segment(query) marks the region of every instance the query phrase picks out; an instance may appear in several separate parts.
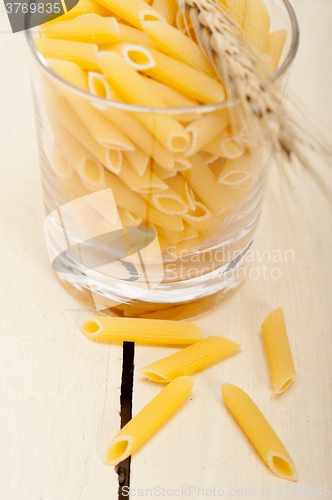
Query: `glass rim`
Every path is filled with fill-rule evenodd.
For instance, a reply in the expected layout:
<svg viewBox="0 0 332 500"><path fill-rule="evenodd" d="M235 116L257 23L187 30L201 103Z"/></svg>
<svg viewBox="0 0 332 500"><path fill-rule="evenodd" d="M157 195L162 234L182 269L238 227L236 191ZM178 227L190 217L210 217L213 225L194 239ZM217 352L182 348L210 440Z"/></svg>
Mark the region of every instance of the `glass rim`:
<svg viewBox="0 0 332 500"><path fill-rule="evenodd" d="M110 107L129 112L144 113L167 114L171 114L204 113L211 112L234 105L228 98L224 101L190 107L179 108L166 107L168 108L158 108L125 103L104 98L104 97L93 95L87 91L80 89L63 78L51 68L46 59L38 50L33 40L31 28L27 27L29 23L29 14L27 14L25 19L26 29L26 38L32 53L35 60L49 76L64 87L82 97L90 101L95 103L96 107L103 109ZM295 58L299 45L299 27L297 17L293 8L289 0L281 0L288 13L291 29L291 41L289 50L282 64L278 69L270 78L271 81L275 81L282 77L286 72Z"/></svg>

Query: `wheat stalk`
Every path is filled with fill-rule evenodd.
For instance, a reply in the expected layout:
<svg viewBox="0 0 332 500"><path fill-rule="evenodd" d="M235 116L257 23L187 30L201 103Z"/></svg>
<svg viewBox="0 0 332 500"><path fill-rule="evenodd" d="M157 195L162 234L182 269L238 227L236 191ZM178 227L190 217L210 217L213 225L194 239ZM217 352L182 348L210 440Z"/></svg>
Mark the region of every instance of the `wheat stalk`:
<svg viewBox="0 0 332 500"><path fill-rule="evenodd" d="M184 17L188 15L199 43L206 56L213 65L225 85L228 97L237 107L245 126L252 127L256 132L256 139L258 143L264 143L269 146L274 157L279 164L283 165L285 158L289 163L296 158L311 173L315 176L318 183L322 185L322 181L313 169L304 152L306 147L320 153L325 157L332 157L331 148L308 131L288 113L282 102L282 93L278 82L269 77L270 71L264 60L249 43L242 39L240 28L237 23L228 17L224 6L219 0L177 0Z"/></svg>

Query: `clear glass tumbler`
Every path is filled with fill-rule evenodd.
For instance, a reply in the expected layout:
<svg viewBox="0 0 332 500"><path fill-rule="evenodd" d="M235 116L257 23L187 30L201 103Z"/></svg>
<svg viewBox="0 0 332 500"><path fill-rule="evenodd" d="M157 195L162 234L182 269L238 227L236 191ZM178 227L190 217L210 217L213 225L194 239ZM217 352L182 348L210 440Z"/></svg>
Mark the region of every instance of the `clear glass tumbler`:
<svg viewBox="0 0 332 500"><path fill-rule="evenodd" d="M197 315L216 306L239 286L245 276L246 258L254 243L268 180L271 163L262 145L255 154L245 152L251 140L249 132L234 125L234 108L229 101L195 106L185 97L180 103L170 92L162 96L169 108L150 108L122 103L98 73L90 71L87 80L90 92L71 84L56 73L37 49L31 31L27 30L31 59L32 82L44 199L46 211L45 230L47 248L52 266L66 289L86 304L107 314L132 317L179 319ZM296 53L299 38L296 18L288 0L271 0L267 3L271 18L271 30L286 29L287 38L280 65L273 78L284 77ZM166 92L160 86L158 92Z"/></svg>

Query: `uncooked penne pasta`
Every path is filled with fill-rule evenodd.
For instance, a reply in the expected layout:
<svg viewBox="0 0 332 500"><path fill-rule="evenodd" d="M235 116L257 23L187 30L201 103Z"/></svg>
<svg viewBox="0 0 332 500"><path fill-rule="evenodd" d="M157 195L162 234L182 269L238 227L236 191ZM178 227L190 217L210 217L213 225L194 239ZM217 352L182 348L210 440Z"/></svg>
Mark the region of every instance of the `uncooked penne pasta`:
<svg viewBox="0 0 332 500"><path fill-rule="evenodd" d="M152 202L155 207L162 212L168 215L170 214L175 215L182 215L188 212L188 206L179 194L170 188L167 189L167 190L155 193L152 198Z"/></svg>
<svg viewBox="0 0 332 500"><path fill-rule="evenodd" d="M287 38L287 29L281 29L272 32L268 34L268 39L267 50L268 54L272 57L272 68L275 72L278 69L281 57Z"/></svg>
<svg viewBox="0 0 332 500"><path fill-rule="evenodd" d="M165 105L151 90L144 79L118 54L114 52L101 51L98 57L98 63L101 69L104 73L112 86L129 102L146 106L151 106L159 108L165 107ZM187 150L189 146L189 136L182 125L170 116L158 114L154 115L141 113L135 115L150 131L163 146L172 152L182 152Z"/></svg>
<svg viewBox="0 0 332 500"><path fill-rule="evenodd" d="M142 218L138 217L135 216L126 210L122 209L123 208L118 208L118 213L123 227L130 226L140 226L142 222Z"/></svg>
<svg viewBox="0 0 332 500"><path fill-rule="evenodd" d="M54 116L76 139L82 143L85 148L89 150L95 158L109 170L114 173L119 173L122 162L122 156L120 151L105 148L98 143L92 136L89 131L80 119L71 106L68 105L68 101L63 97L58 94L48 85L43 87L42 92L43 100L47 115L50 117Z"/></svg>
<svg viewBox="0 0 332 500"><path fill-rule="evenodd" d="M124 341L155 345L191 345L204 339L203 331L195 324L190 322L165 321L151 320L143 320L132 318L102 317L93 318L83 323L80 328L81 332L90 339L97 340Z"/></svg>
<svg viewBox="0 0 332 500"><path fill-rule="evenodd" d="M123 159L121 169L118 175L119 177L132 191L144 194L152 193L156 194L160 191L164 192L168 189L168 185L162 180L153 172L146 170L143 175L139 175L125 157Z"/></svg>
<svg viewBox="0 0 332 500"><path fill-rule="evenodd" d="M159 21L147 21L144 25L144 31L152 41L157 48L165 54L179 61L187 64L198 70L208 74L210 77L215 78L216 74L213 68L206 58L197 44L183 33L166 23L163 23Z"/></svg>
<svg viewBox="0 0 332 500"><path fill-rule="evenodd" d="M146 47L154 47L153 43L145 33L138 29L131 26L128 26L122 23L118 23L120 31L120 41L123 42L136 44L140 44ZM99 50L112 50L110 46L101 46Z"/></svg>
<svg viewBox="0 0 332 500"><path fill-rule="evenodd" d="M139 148L138 147L134 150L136 151L129 152L125 152L124 155L132 166L136 172L139 176L143 176L145 173L149 165L150 161L150 156ZM158 176L159 177L157 172L153 172Z"/></svg>
<svg viewBox="0 0 332 500"><path fill-rule="evenodd" d="M275 394L281 394L288 388L293 381L296 374L295 368L290 346L286 328L284 316L282 308L277 308L268 315L262 326L263 335L271 372L272 378L273 390Z"/></svg>
<svg viewBox="0 0 332 500"><path fill-rule="evenodd" d="M153 0L152 6L157 12L163 16L170 25L173 25L175 21L177 12L178 12L178 4L176 0Z"/></svg>
<svg viewBox="0 0 332 500"><path fill-rule="evenodd" d="M117 464L126 458L131 455L147 441L167 420L179 407L189 395L194 385L194 379L190 377L180 377L167 386L154 398L131 420L125 425L112 441L106 455L105 463L112 466Z"/></svg>
<svg viewBox="0 0 332 500"><path fill-rule="evenodd" d="M139 71L146 70L155 66L156 64L152 56L149 51L149 48L140 45L134 44L122 43L115 46L113 50L123 56L126 62L135 69Z"/></svg>
<svg viewBox="0 0 332 500"><path fill-rule="evenodd" d="M195 229L196 229L199 234L204 237L207 238L213 237L219 233L220 233L223 228L223 223L216 217L212 215L205 205L199 202L195 202L195 209L190 211L186 214L183 215L184 220Z"/></svg>
<svg viewBox="0 0 332 500"><path fill-rule="evenodd" d="M190 210L195 210L195 200L193 192L188 183L181 174L177 174L177 175L166 180L166 184L181 197Z"/></svg>
<svg viewBox="0 0 332 500"><path fill-rule="evenodd" d="M216 178L208 166L204 162L199 155L195 154L192 158L193 165L191 169L183 171L182 174L194 190L212 212L216 215L220 215L227 209L233 206L233 202L230 196L221 184L218 183Z"/></svg>
<svg viewBox="0 0 332 500"><path fill-rule="evenodd" d="M62 179L68 179L74 176L74 171L67 157L55 142L54 142L52 146L51 155L51 164L54 170L58 176Z"/></svg>
<svg viewBox="0 0 332 500"><path fill-rule="evenodd" d="M158 228L158 232L162 231L169 242L169 243L174 244L191 239L199 237L199 233L192 227L187 223L185 221L184 225L184 229L180 232L167 230L165 229Z"/></svg>
<svg viewBox="0 0 332 500"><path fill-rule="evenodd" d="M237 204L242 203L248 196L251 190L252 190L253 182L252 183L239 185L229 186L225 185L225 188L231 197L234 203Z"/></svg>
<svg viewBox="0 0 332 500"><path fill-rule="evenodd" d="M241 347L240 345L220 336L209 337L202 341L179 351L167 357L143 367L139 371L148 378L157 382L169 382L181 376L187 375L199 371L205 367L235 352Z"/></svg>
<svg viewBox="0 0 332 500"><path fill-rule="evenodd" d="M157 163L153 161L151 167L150 167L153 172L160 178L164 180L167 179L168 179L177 175L177 171L174 169L166 169L156 164Z"/></svg>
<svg viewBox="0 0 332 500"><path fill-rule="evenodd" d="M160 14L150 6L142 0L98 0L99 3L110 10L113 13L117 15L122 19L139 29L143 29L146 20L153 20L164 21L166 22Z"/></svg>
<svg viewBox="0 0 332 500"><path fill-rule="evenodd" d="M240 136L234 136L229 128L227 128L218 135L210 142L204 146L204 151L223 158L234 159L239 157L244 154L245 150L243 143Z"/></svg>
<svg viewBox="0 0 332 500"><path fill-rule="evenodd" d="M209 114L191 123L187 126L186 131L190 133L191 139L191 146L186 155L190 156L204 149L204 146L210 144L213 139L221 134L226 128L229 124L229 118L227 110L226 110L223 117L219 114Z"/></svg>
<svg viewBox="0 0 332 500"><path fill-rule="evenodd" d="M251 398L241 389L237 386L224 383L221 387L222 396L228 408L250 441L265 463L273 473L282 478L294 481L297 481L298 477L295 466L289 454L271 426Z"/></svg>
<svg viewBox="0 0 332 500"><path fill-rule="evenodd" d="M223 167L221 171L218 179L220 183L225 185L232 186L238 186L245 184L251 184L255 181L257 176L256 173L259 166L259 162L260 158L256 152L252 152L248 151L243 155L233 160L227 160Z"/></svg>
<svg viewBox="0 0 332 500"><path fill-rule="evenodd" d="M91 94L97 96L111 100L111 90L105 76L99 73L95 72L88 72L88 89Z"/></svg>
<svg viewBox="0 0 332 500"><path fill-rule="evenodd" d="M268 36L270 28L270 14L263 0L246 0L246 17L244 25L244 29L246 33L246 40L260 53L266 52L268 41Z"/></svg>
<svg viewBox="0 0 332 500"><path fill-rule="evenodd" d="M97 58L98 50L98 45L90 43L80 42L65 40L60 40L48 38L39 38L34 40L37 48L45 58L65 60L75 63L85 70L98 70Z"/></svg>
<svg viewBox="0 0 332 500"><path fill-rule="evenodd" d="M111 188L117 205L129 211L131 211L143 219L162 227L168 229L179 231L183 230L183 223L181 217L174 215L168 215L167 217L161 212L156 209L138 194L129 189L123 181L116 176L108 172L105 172L105 179L106 187Z"/></svg>
<svg viewBox="0 0 332 500"><path fill-rule="evenodd" d="M48 25L41 25L40 29L42 34L46 38L68 40L98 44L111 43L117 43L120 39L120 30L117 22L114 17L103 17L96 14L85 14L72 20L62 21L61 19L56 23Z"/></svg>
<svg viewBox="0 0 332 500"><path fill-rule="evenodd" d="M225 100L225 91L221 83L215 80L206 74L186 64L172 58L153 49L148 48L156 63L156 66L144 71L144 73L158 81L191 98L205 104L217 102L221 102Z"/></svg>
<svg viewBox="0 0 332 500"><path fill-rule="evenodd" d="M101 6L100 4L93 0L79 0L77 4L70 10L61 16L61 21L65 21L70 20L82 15L87 14L96 14L100 16L109 16L110 13L109 10ZM49 25L54 24L60 20L57 18L46 24ZM45 26L47 25L42 25Z"/></svg>
<svg viewBox="0 0 332 500"><path fill-rule="evenodd" d="M165 85L150 78L146 77L146 80L157 96L169 107L177 107L181 108L197 106L199 102L189 99L178 92Z"/></svg>

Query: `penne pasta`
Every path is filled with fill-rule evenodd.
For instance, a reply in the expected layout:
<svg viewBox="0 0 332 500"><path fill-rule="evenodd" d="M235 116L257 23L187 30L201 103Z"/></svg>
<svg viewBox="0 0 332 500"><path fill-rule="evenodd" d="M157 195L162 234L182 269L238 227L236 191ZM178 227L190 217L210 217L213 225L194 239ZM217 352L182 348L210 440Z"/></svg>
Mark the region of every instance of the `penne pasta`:
<svg viewBox="0 0 332 500"><path fill-rule="evenodd" d="M61 16L61 21L65 21L70 20L82 15L87 14L96 14L100 16L109 16L109 10L104 8L100 4L93 0L79 0L77 4L70 10ZM44 26L54 24L60 21L58 17L48 23L43 25Z"/></svg>
<svg viewBox="0 0 332 500"><path fill-rule="evenodd" d="M254 447L270 470L279 477L293 481L297 481L298 478L295 466L288 452L262 413L250 397L241 389L237 386L224 383L221 387L222 396L228 408Z"/></svg>
<svg viewBox="0 0 332 500"><path fill-rule="evenodd" d="M195 323L187 322L149 320L145 320L130 318L121 318L103 316L93 318L83 323L80 327L81 332L89 338L94 340L125 341L153 345L190 345L205 339L202 331Z"/></svg>
<svg viewBox="0 0 332 500"><path fill-rule="evenodd" d="M238 350L241 346L223 337L213 336L205 339L200 342L179 351L174 354L141 368L139 371L148 378L157 382L169 382L177 378L200 370L217 361L222 359Z"/></svg>
<svg viewBox="0 0 332 500"><path fill-rule="evenodd" d="M123 181L116 176L108 172L105 172L105 183L107 188L111 188L113 193L116 204L118 206L134 213L143 219L162 227L168 229L179 231L183 230L183 224L182 220L179 216L171 215L167 216L154 208L153 206L146 201L137 193L130 190Z"/></svg>
<svg viewBox="0 0 332 500"><path fill-rule="evenodd" d="M253 183L248 183L250 184L246 184L230 186L225 185L225 188L231 197L234 203L237 204L242 203L249 195L252 189Z"/></svg>
<svg viewBox="0 0 332 500"><path fill-rule="evenodd" d="M216 217L212 215L205 205L199 202L195 202L195 209L190 211L186 214L183 215L183 219L196 230L199 234L205 238L213 237L219 233L220 233L223 228L223 223Z"/></svg>
<svg viewBox="0 0 332 500"><path fill-rule="evenodd" d="M98 57L98 63L101 69L105 74L110 83L121 95L128 102L145 106L151 106L161 108L166 106L151 90L144 79L129 65L124 61L120 55L114 52L101 51ZM183 152L187 150L189 146L189 137L182 125L173 118L167 115L158 114L154 115L141 113L137 113L136 116L166 149L172 152Z"/></svg>
<svg viewBox="0 0 332 500"><path fill-rule="evenodd" d="M232 160L227 160L223 167L221 171L218 179L220 183L225 185L232 186L238 186L245 184L253 184L257 177L256 173L259 166L259 162L260 158L257 152L252 152L248 151L248 152L236 159Z"/></svg>
<svg viewBox="0 0 332 500"><path fill-rule="evenodd" d="M284 316L282 308L277 308L268 315L262 326L263 335L268 358L272 377L273 390L275 394L281 394L290 386L293 381L296 374L295 368L290 346L286 328Z"/></svg>
<svg viewBox="0 0 332 500"><path fill-rule="evenodd" d="M216 74L213 68L206 58L198 45L183 33L166 23L163 23L159 21L147 21L144 26L144 31L154 44L156 48L165 54L175 59L209 75L210 77L215 78Z"/></svg>
<svg viewBox="0 0 332 500"><path fill-rule="evenodd" d="M124 155L139 176L143 176L145 173L149 165L150 160L150 156L139 148L136 148L135 151L129 152L125 152ZM154 172L158 177L162 179L162 177L158 176L158 172Z"/></svg>
<svg viewBox="0 0 332 500"><path fill-rule="evenodd" d="M267 52L272 58L272 68L274 72L278 69L283 50L287 39L287 29L281 29L272 32L268 34Z"/></svg>
<svg viewBox="0 0 332 500"><path fill-rule="evenodd" d="M225 101L225 92L223 87L220 83L204 73L184 63L178 61L153 49L148 49L156 63L156 66L143 72L158 81L168 86L190 98L205 104Z"/></svg>
<svg viewBox="0 0 332 500"><path fill-rule="evenodd" d="M109 100L111 99L111 90L105 76L99 73L95 72L88 72L88 89L91 94L97 96L102 97Z"/></svg>
<svg viewBox="0 0 332 500"><path fill-rule="evenodd" d="M195 200L193 192L187 182L181 174L178 174L174 177L170 178L166 180L166 184L174 191L179 195L188 207L189 209L194 210L195 208Z"/></svg>
<svg viewBox="0 0 332 500"><path fill-rule="evenodd" d="M121 18L126 21L131 25L139 29L143 29L145 21L150 20L166 21L159 13L146 3L142 0L98 0L99 3Z"/></svg>
<svg viewBox="0 0 332 500"><path fill-rule="evenodd" d="M162 231L169 242L169 243L174 244L184 241L199 237L199 233L192 227L187 223L185 221L184 225L184 229L180 232L176 231L172 231L164 229L159 228L158 231Z"/></svg>
<svg viewBox="0 0 332 500"><path fill-rule="evenodd" d="M35 44L37 48L45 58L58 59L71 62L79 65L82 69L89 70L98 70L97 57L98 51L98 47L96 44L64 40L59 40L48 38L40 38L34 40Z"/></svg>
<svg viewBox="0 0 332 500"><path fill-rule="evenodd" d="M151 88L158 97L169 107L190 107L197 106L199 102L189 99L178 92L165 85L150 78L145 77L146 81Z"/></svg>
<svg viewBox="0 0 332 500"><path fill-rule="evenodd" d="M204 146L204 151L216 156L230 159L234 159L239 157L244 154L245 150L243 143L240 136L233 136L229 128L227 128L218 135L210 142Z"/></svg>
<svg viewBox="0 0 332 500"><path fill-rule="evenodd" d="M103 17L93 13L79 16L72 20L60 20L56 23L48 25L41 25L40 29L42 34L45 38L66 40L70 40L78 42L84 42L96 44L115 43L120 40L120 30L117 22L114 17Z"/></svg>
<svg viewBox="0 0 332 500"><path fill-rule="evenodd" d="M153 161L150 168L159 178L164 179L162 180L168 179L177 175L177 171L174 169L172 170L166 169L156 164L157 163Z"/></svg>
<svg viewBox="0 0 332 500"><path fill-rule="evenodd" d="M153 0L152 6L158 13L162 15L165 20L171 25L173 25L175 21L177 12L178 12L178 4L176 0Z"/></svg>
<svg viewBox="0 0 332 500"><path fill-rule="evenodd" d="M149 170L146 170L143 175L139 175L131 165L126 158L123 158L121 169L118 175L119 177L132 191L144 194L153 193L158 194L159 191L164 191L168 189L168 185L163 181L157 177L157 175Z"/></svg>
<svg viewBox="0 0 332 500"><path fill-rule="evenodd" d="M209 114L191 123L187 126L186 131L190 133L191 139L191 146L186 155L189 156L193 155L199 151L201 151L206 145L210 144L213 139L221 134L225 130L229 123L229 118L227 109L223 117L218 114Z"/></svg>
<svg viewBox="0 0 332 500"><path fill-rule="evenodd" d="M145 47L154 47L153 43L145 33L138 29L121 23L118 23L119 28L120 32L120 41L123 42L143 45ZM109 45L108 49L107 46L101 46L99 50L113 50Z"/></svg>
<svg viewBox="0 0 332 500"><path fill-rule="evenodd" d="M125 44L120 44L114 47L114 51L120 53L128 64L138 71L142 71L151 68L155 66L155 62L148 49L143 46L140 46L136 44L131 44L123 43Z"/></svg>
<svg viewBox="0 0 332 500"><path fill-rule="evenodd" d="M142 222L142 218L138 217L135 216L126 210L122 209L123 208L118 208L118 212L121 222L121 223L124 228L127 226L140 226Z"/></svg>
<svg viewBox="0 0 332 500"><path fill-rule="evenodd" d="M115 465L131 455L147 441L166 421L179 407L189 395L194 385L194 379L190 377L180 377L168 385L133 418L125 425L112 441L106 455L105 463L109 465Z"/></svg>
<svg viewBox="0 0 332 500"><path fill-rule="evenodd" d="M51 154L51 164L54 170L58 176L62 179L68 179L74 176L74 171L67 157L61 150L58 145L54 142L52 147Z"/></svg>
<svg viewBox="0 0 332 500"><path fill-rule="evenodd" d="M87 74L83 71L79 65L70 61L48 58L47 61L50 67L59 75L65 80L75 86L83 90L88 90L88 79ZM61 93L60 86L59 88L60 93Z"/></svg>
<svg viewBox="0 0 332 500"><path fill-rule="evenodd" d="M188 212L188 206L182 198L182 197L170 188L167 189L167 190L154 194L152 198L152 202L155 207L162 212L168 215L170 214L175 215L182 215Z"/></svg>
<svg viewBox="0 0 332 500"><path fill-rule="evenodd" d="M204 162L199 155L195 155L192 157L193 165L191 169L183 171L182 174L187 181L210 210L216 215L220 215L226 210L233 208L233 202L230 196L221 184L218 183L216 178L208 166Z"/></svg>
<svg viewBox="0 0 332 500"><path fill-rule="evenodd" d="M266 52L268 41L268 36L270 28L270 17L268 9L263 0L246 0L246 19L244 25L244 29L246 33L246 38L249 44L250 44L260 53Z"/></svg>

